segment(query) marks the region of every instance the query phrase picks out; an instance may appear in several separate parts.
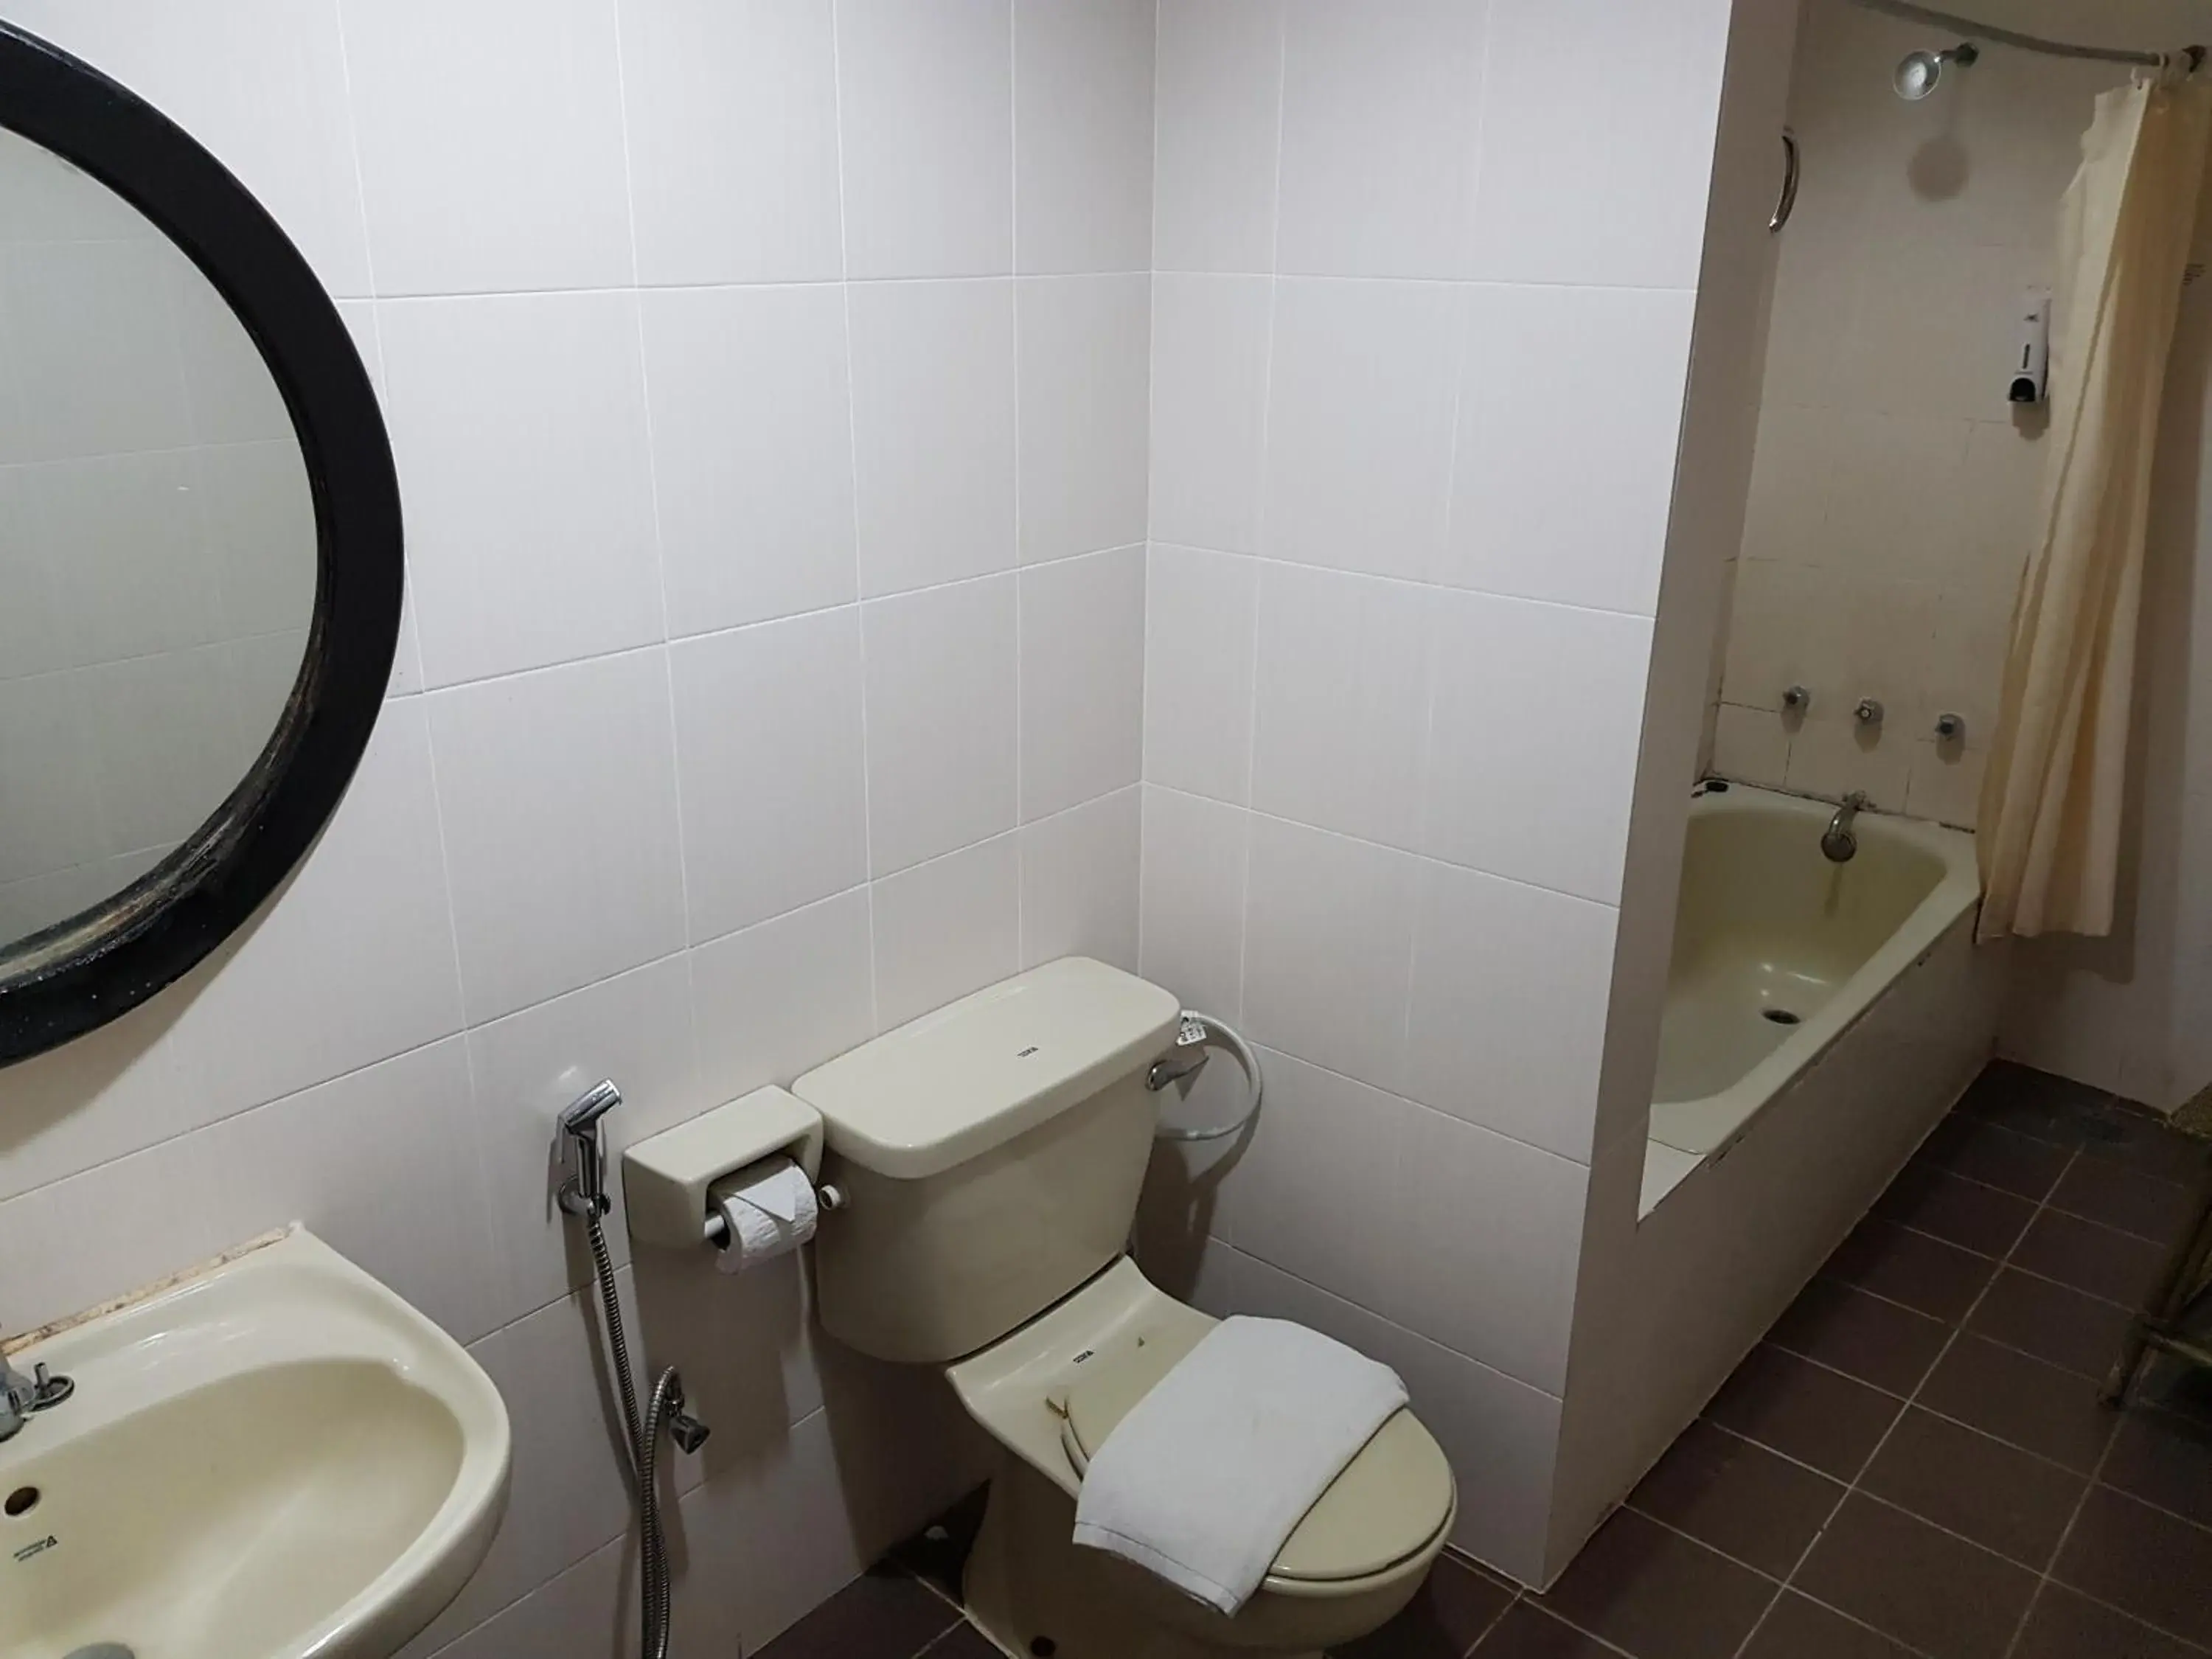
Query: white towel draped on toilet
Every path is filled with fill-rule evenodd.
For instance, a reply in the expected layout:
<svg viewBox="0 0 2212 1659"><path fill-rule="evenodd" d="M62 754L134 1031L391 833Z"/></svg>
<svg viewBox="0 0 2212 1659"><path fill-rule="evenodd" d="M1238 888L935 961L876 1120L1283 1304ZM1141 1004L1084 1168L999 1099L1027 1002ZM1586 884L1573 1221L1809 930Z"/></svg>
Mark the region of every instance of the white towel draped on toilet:
<svg viewBox="0 0 2212 1659"><path fill-rule="evenodd" d="M1309 1510L1385 1422L1408 1401L1403 1384L1391 1370L1320 1334L1285 1322L1238 1316L1218 1325L1128 1412L1092 1456L1079 1490L1073 1541L1122 1556L1224 1613L1236 1613L1256 1590L1281 1547Z"/></svg>

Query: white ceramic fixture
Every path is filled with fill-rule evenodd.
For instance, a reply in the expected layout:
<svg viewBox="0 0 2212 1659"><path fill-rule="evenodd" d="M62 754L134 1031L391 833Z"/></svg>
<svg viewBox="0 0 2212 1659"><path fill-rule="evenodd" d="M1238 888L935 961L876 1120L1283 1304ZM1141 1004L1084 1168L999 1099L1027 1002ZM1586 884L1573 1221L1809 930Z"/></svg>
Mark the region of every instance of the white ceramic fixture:
<svg viewBox="0 0 2212 1659"><path fill-rule="evenodd" d="M70 1400L35 1416L0 1449L0 1647L12 1659L65 1659L81 1650L168 1659L386 1659L433 1620L480 1565L505 1508L511 1446L507 1413L490 1380L460 1346L414 1309L304 1231L296 1231L198 1276L49 1336L9 1357L25 1372L40 1363L76 1383Z"/></svg>
<svg viewBox="0 0 2212 1659"><path fill-rule="evenodd" d="M830 1334L876 1358L945 1366L959 1399L1000 1446L981 1528L964 1571L963 1598L971 1618L1008 1654L1054 1652L1062 1659L1310 1659L1375 1632L1417 1592L1456 1518L1456 1487L1442 1449L1409 1409L1394 1416L1337 1476L1279 1548L1257 1593L1232 1617L1213 1612L1139 1567L1072 1542L1076 1503L1091 1455L1127 1414L1216 1322L1153 1287L1124 1253L1154 1142L1159 1097L1147 1085L1155 1062L1170 1054L1182 1012L1163 988L1096 961L1069 957L989 987L865 1044L797 1079L791 1092L820 1113L827 1143L822 1173L845 1197L814 1237L817 1309Z"/></svg>

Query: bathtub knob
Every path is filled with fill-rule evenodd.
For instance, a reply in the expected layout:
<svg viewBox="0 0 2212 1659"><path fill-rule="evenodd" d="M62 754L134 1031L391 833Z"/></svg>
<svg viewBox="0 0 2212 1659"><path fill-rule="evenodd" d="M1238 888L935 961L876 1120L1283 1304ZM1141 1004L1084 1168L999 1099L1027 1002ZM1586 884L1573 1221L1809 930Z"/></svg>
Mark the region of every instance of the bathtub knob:
<svg viewBox="0 0 2212 1659"><path fill-rule="evenodd" d="M1884 720L1885 711L1881 702L1871 697L1860 700L1854 711L1854 718L1860 726L1869 727L1879 726Z"/></svg>
<svg viewBox="0 0 2212 1659"><path fill-rule="evenodd" d="M1803 684L1793 684L1786 689L1782 696L1783 706L1785 710L1802 714L1810 708L1811 694Z"/></svg>
<svg viewBox="0 0 2212 1659"><path fill-rule="evenodd" d="M1966 722L1962 715L1955 713L1947 712L1939 714L1933 728L1938 741L1953 742L1962 740L1966 731Z"/></svg>

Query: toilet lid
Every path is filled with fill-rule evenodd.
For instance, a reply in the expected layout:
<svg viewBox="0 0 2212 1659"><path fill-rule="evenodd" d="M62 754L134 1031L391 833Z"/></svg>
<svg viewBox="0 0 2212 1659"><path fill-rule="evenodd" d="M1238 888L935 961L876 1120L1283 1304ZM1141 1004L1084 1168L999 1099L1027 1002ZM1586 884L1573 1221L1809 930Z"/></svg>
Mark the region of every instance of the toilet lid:
<svg viewBox="0 0 2212 1659"><path fill-rule="evenodd" d="M1440 1447L1409 1409L1401 1409L1388 1420L1305 1515L1276 1556L1270 1575L1319 1583L1358 1578L1386 1571L1427 1549L1450 1518L1454 1497L1453 1475ZM1086 1471L1091 1455L1126 1415L1194 1346L1200 1330L1186 1340L1154 1339L1133 1347L1097 1355L1066 1399L1063 1443L1079 1475Z"/></svg>

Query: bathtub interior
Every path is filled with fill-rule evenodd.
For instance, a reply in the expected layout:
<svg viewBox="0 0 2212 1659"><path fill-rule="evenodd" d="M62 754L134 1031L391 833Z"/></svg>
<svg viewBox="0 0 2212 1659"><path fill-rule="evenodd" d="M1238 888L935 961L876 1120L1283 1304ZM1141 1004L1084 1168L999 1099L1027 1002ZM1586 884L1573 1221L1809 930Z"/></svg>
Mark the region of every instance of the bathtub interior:
<svg viewBox="0 0 2212 1659"><path fill-rule="evenodd" d="M1823 857L1819 844L1833 805L1739 786L1692 801L1655 1085L1642 1212L1745 1134L1757 1115L1972 908L1978 895L1972 836L1917 821L1867 813L1859 817L1857 854L1840 866Z"/></svg>
<svg viewBox="0 0 2212 1659"><path fill-rule="evenodd" d="M1822 1010L1940 886L1948 871L1940 855L1863 820L1860 851L1848 863L1832 863L1817 851L1822 823L1801 814L1756 809L1693 816L1686 842L1682 888L1663 1016L1654 1103L1680 1102L1715 1094L1735 1084Z"/></svg>

